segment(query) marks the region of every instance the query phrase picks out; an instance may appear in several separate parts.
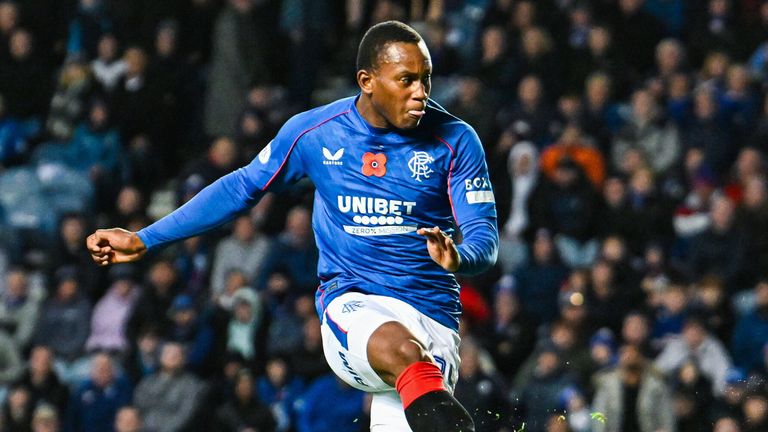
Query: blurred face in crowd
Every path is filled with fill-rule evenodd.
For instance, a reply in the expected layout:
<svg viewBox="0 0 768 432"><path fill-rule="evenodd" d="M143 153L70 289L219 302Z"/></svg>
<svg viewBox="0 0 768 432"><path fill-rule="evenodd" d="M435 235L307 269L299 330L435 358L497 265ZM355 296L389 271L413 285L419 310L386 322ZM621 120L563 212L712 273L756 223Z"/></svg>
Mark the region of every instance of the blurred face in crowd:
<svg viewBox="0 0 768 432"><path fill-rule="evenodd" d="M748 396L743 405L743 412L747 424L754 424L756 425L762 423L768 415L768 400L763 395L751 395L753 396Z"/></svg>
<svg viewBox="0 0 768 432"><path fill-rule="evenodd" d="M295 239L303 241L308 239L311 237L312 231L311 213L304 207L295 207L289 211L286 220L286 225L285 230Z"/></svg>
<svg viewBox="0 0 768 432"><path fill-rule="evenodd" d="M304 346L308 348L312 348L320 346L321 342L321 331L320 322L315 315L305 320L303 327L304 342Z"/></svg>
<svg viewBox="0 0 768 432"><path fill-rule="evenodd" d="M485 62L490 62L499 58L503 55L506 48L506 36L503 29L499 27L493 26L488 28L483 32L482 39L482 57Z"/></svg>
<svg viewBox="0 0 768 432"><path fill-rule="evenodd" d="M662 304L668 311L674 314L682 312L685 308L688 302L688 297L684 288L677 285L672 285L667 289L662 298Z"/></svg>
<svg viewBox="0 0 768 432"><path fill-rule="evenodd" d="M111 358L105 354L98 354L92 359L91 370L91 378L98 387L104 388L108 386L112 383L114 376L113 364Z"/></svg>
<svg viewBox="0 0 768 432"><path fill-rule="evenodd" d="M242 300L235 302L234 315L235 319L241 323L246 323L250 322L253 318L253 308L250 302Z"/></svg>
<svg viewBox="0 0 768 432"><path fill-rule="evenodd" d="M637 90L632 97L632 104L633 114L636 119L644 123L655 117L656 107L656 103L651 93L645 90Z"/></svg>
<svg viewBox="0 0 768 432"><path fill-rule="evenodd" d="M588 37L588 46L592 55L599 56L605 54L610 46L611 40L611 35L607 28L599 26L595 26L590 31Z"/></svg>
<svg viewBox="0 0 768 432"><path fill-rule="evenodd" d="M643 196L647 196L652 194L654 187L653 174L649 169L641 168L634 172L630 181L630 186L633 193Z"/></svg>
<svg viewBox="0 0 768 432"><path fill-rule="evenodd" d="M249 216L240 216L235 222L233 230L233 235L236 240L243 242L250 242L255 235L255 230Z"/></svg>
<svg viewBox="0 0 768 432"><path fill-rule="evenodd" d="M609 263L603 260L599 260L593 265L591 273L592 277L592 287L595 294L600 298L610 295L612 291L611 287L613 276L613 270Z"/></svg>
<svg viewBox="0 0 768 432"><path fill-rule="evenodd" d="M125 52L123 58L126 64L126 74L129 78L141 76L144 74L147 63L146 53L140 48L136 47L130 47Z"/></svg>
<svg viewBox="0 0 768 432"><path fill-rule="evenodd" d="M709 0L709 11L712 16L722 16L726 15L730 7L729 1L725 0Z"/></svg>
<svg viewBox="0 0 768 432"><path fill-rule="evenodd" d="M535 58L549 52L551 48L551 41L549 35L541 28L537 27L533 27L524 32L522 40L522 50L525 55L530 58Z"/></svg>
<svg viewBox="0 0 768 432"><path fill-rule="evenodd" d="M52 369L53 361L53 354L49 348L44 346L35 346L30 354L29 362L29 368L31 373L36 376L45 376L49 374Z"/></svg>
<svg viewBox="0 0 768 432"><path fill-rule="evenodd" d="M32 39L30 34L24 30L17 30L12 35L10 41L10 52L12 57L17 60L23 60L30 56L32 49Z"/></svg>
<svg viewBox="0 0 768 432"><path fill-rule="evenodd" d="M74 279L68 278L59 282L57 290L57 298L63 302L67 302L71 300L76 296L78 289L78 282Z"/></svg>
<svg viewBox="0 0 768 432"><path fill-rule="evenodd" d="M639 10L642 6L645 0L620 0L619 3L620 8L625 15L633 14Z"/></svg>
<svg viewBox="0 0 768 432"><path fill-rule="evenodd" d="M118 194L116 205L118 212L123 215L129 215L137 212L141 209L142 198L141 193L135 187L127 186L122 188Z"/></svg>
<svg viewBox="0 0 768 432"><path fill-rule="evenodd" d="M140 432L142 427L142 423L138 409L131 407L124 407L117 412L115 422L115 432Z"/></svg>
<svg viewBox="0 0 768 432"><path fill-rule="evenodd" d="M710 78L720 78L724 77L730 65L730 59L725 53L717 51L708 54L704 61L703 67L704 75Z"/></svg>
<svg viewBox="0 0 768 432"><path fill-rule="evenodd" d="M736 163L736 167L737 175L742 179L751 176L759 176L763 170L763 162L762 157L759 151L753 148L746 148L740 151Z"/></svg>
<svg viewBox="0 0 768 432"><path fill-rule="evenodd" d="M209 151L209 158L214 166L225 169L230 167L236 162L238 149L234 141L226 137L222 137L213 142Z"/></svg>
<svg viewBox="0 0 768 432"><path fill-rule="evenodd" d="M751 83L750 72L744 65L733 65L728 69L727 78L727 85L728 91L741 94L748 91Z"/></svg>
<svg viewBox="0 0 768 432"><path fill-rule="evenodd" d="M714 425L713 432L741 432L740 426L736 419L729 417L725 417L717 420Z"/></svg>
<svg viewBox="0 0 768 432"><path fill-rule="evenodd" d="M357 71L357 82L368 102L361 106L361 115L374 127L382 128L413 129L418 125L422 118L431 89L432 64L430 54L424 41L417 43L394 42L386 45L380 50L376 63L368 70Z"/></svg>
<svg viewBox="0 0 768 432"><path fill-rule="evenodd" d="M70 244L75 244L80 245L85 237L85 229L83 220L78 217L69 217L64 220L60 228L61 236L65 243Z"/></svg>
<svg viewBox="0 0 768 432"><path fill-rule="evenodd" d="M266 366L266 374L269 381L274 385L278 387L283 385L286 381L288 376L288 369L286 364L284 360L277 358L269 360Z"/></svg>
<svg viewBox="0 0 768 432"><path fill-rule="evenodd" d="M94 128L99 128L103 127L106 123L108 119L109 115L107 107L104 103L98 102L92 105L89 115L89 119L91 124Z"/></svg>
<svg viewBox="0 0 768 432"><path fill-rule="evenodd" d="M551 258L553 253L554 247L553 243L551 239L548 235L537 235L534 241L533 248L534 258L536 262L540 263L544 263L549 262Z"/></svg>
<svg viewBox="0 0 768 432"><path fill-rule="evenodd" d="M520 308L518 298L510 292L506 290L502 290L495 296L494 308L496 319L501 322L507 322L513 319L517 314Z"/></svg>
<svg viewBox="0 0 768 432"><path fill-rule="evenodd" d="M608 101L610 94L610 79L607 75L598 73L589 77L586 84L586 96L590 105L596 107L601 107Z"/></svg>
<svg viewBox="0 0 768 432"><path fill-rule="evenodd" d="M12 415L17 416L17 413L25 411L30 402L30 396L29 392L26 388L22 387L18 387L10 391L7 402L10 409Z"/></svg>
<svg viewBox="0 0 768 432"><path fill-rule="evenodd" d="M755 290L755 302L757 307L768 307L768 281L761 281L756 285Z"/></svg>
<svg viewBox="0 0 768 432"><path fill-rule="evenodd" d="M550 375L558 369L560 360L556 352L550 351L545 351L538 354L535 373L536 377L546 377Z"/></svg>
<svg viewBox="0 0 768 432"><path fill-rule="evenodd" d="M316 312L314 304L314 298L308 295L304 295L296 299L294 306L295 314L299 317L305 319L311 318Z"/></svg>
<svg viewBox="0 0 768 432"><path fill-rule="evenodd" d="M622 331L622 338L625 343L635 345L642 345L647 339L649 335L649 327L647 319L641 315L637 314L631 314L626 316L623 322Z"/></svg>
<svg viewBox="0 0 768 432"><path fill-rule="evenodd" d="M521 80L518 89L518 97L523 104L527 106L537 106L542 96L542 88L540 80L534 76L527 76Z"/></svg>
<svg viewBox="0 0 768 432"><path fill-rule="evenodd" d="M253 6L253 0L229 0L230 5L237 11L241 13L245 13L250 12Z"/></svg>
<svg viewBox="0 0 768 432"><path fill-rule="evenodd" d="M626 253L626 248L624 242L620 237L614 236L608 236L603 243L601 255L604 259L610 263L618 263L624 260Z"/></svg>
<svg viewBox="0 0 768 432"><path fill-rule="evenodd" d="M6 286L8 296L12 298L21 298L27 295L27 276L23 271L19 270L13 270L8 273L6 283L7 281L7 288Z"/></svg>
<svg viewBox="0 0 768 432"><path fill-rule="evenodd" d="M707 331L706 330L701 323L695 322L689 322L684 326L682 334L683 338L688 346L692 349L698 348L704 341L707 335Z"/></svg>
<svg viewBox="0 0 768 432"><path fill-rule="evenodd" d="M97 54L99 59L105 62L110 62L117 57L117 40L113 35L109 34L104 34L99 41L97 47Z"/></svg>
<svg viewBox="0 0 768 432"><path fill-rule="evenodd" d="M480 102L479 100L482 90L482 85L481 81L475 78L468 77L460 79L459 88L459 98L463 104L472 104Z"/></svg>
<svg viewBox="0 0 768 432"><path fill-rule="evenodd" d="M659 43L656 52L656 59L657 65L662 74L668 74L678 69L682 62L682 48L679 43L674 40L668 39Z"/></svg>
<svg viewBox="0 0 768 432"><path fill-rule="evenodd" d="M159 293L168 294L170 291L171 286L175 283L177 276L175 268L167 261L159 261L151 268L149 278L150 278L150 282L156 289Z"/></svg>
<svg viewBox="0 0 768 432"><path fill-rule="evenodd" d="M18 22L18 10L15 4L8 2L0 2L0 32L4 34L9 34L17 26Z"/></svg>
<svg viewBox="0 0 768 432"><path fill-rule="evenodd" d="M535 25L536 19L536 11L535 4L530 1L526 0L524 1L520 1L515 5L512 17L512 21L513 27L519 30L523 30Z"/></svg>
<svg viewBox="0 0 768 432"><path fill-rule="evenodd" d="M624 182L620 179L615 177L611 177L604 182L603 192L603 196L607 204L611 207L619 207L623 204L626 193L626 188Z"/></svg>
<svg viewBox="0 0 768 432"><path fill-rule="evenodd" d="M175 343L166 343L163 347L161 353L160 362L163 372L171 374L174 374L182 369L185 361L185 354L182 345Z"/></svg>
<svg viewBox="0 0 768 432"><path fill-rule="evenodd" d="M734 213L734 207L729 198L718 198L713 201L711 212L712 226L715 231L720 232L727 231L732 225Z"/></svg>
<svg viewBox="0 0 768 432"><path fill-rule="evenodd" d="M675 73L669 78L668 85L668 91L667 91L669 98L674 99L682 99L688 97L690 90L690 78L686 74L682 73Z"/></svg>
<svg viewBox="0 0 768 432"><path fill-rule="evenodd" d="M180 327L188 327L192 325L195 321L197 317L197 311L193 308L185 308L177 310L173 313L173 321Z"/></svg>
<svg viewBox="0 0 768 432"><path fill-rule="evenodd" d="M157 54L161 57L167 57L172 55L176 52L177 36L177 32L175 28L171 26L162 26L159 30L156 37L155 46Z"/></svg>
<svg viewBox="0 0 768 432"><path fill-rule="evenodd" d="M236 291L243 287L247 285L246 275L241 270L232 270L227 274L224 292L229 295L233 295Z"/></svg>
<svg viewBox="0 0 768 432"><path fill-rule="evenodd" d="M478 350L474 343L462 343L460 350L461 363L459 369L460 376L469 379L475 376L479 369L479 365Z"/></svg>
<svg viewBox="0 0 768 432"><path fill-rule="evenodd" d="M240 372L237 376L235 387L235 394L238 399L243 401L247 401L253 399L253 393L254 389L252 376L248 373Z"/></svg>

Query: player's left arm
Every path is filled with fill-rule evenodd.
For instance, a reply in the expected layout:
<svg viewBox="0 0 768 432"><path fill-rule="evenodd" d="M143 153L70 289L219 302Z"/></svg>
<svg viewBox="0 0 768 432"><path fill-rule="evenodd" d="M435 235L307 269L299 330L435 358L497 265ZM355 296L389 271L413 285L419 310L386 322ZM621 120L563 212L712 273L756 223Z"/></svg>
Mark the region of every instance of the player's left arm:
<svg viewBox="0 0 768 432"><path fill-rule="evenodd" d="M463 239L456 247L459 259L458 273L475 274L486 270L496 262L499 242L495 201L483 149L479 138L473 129L469 128L460 135L455 148L448 181L448 191L455 222L461 232Z"/></svg>

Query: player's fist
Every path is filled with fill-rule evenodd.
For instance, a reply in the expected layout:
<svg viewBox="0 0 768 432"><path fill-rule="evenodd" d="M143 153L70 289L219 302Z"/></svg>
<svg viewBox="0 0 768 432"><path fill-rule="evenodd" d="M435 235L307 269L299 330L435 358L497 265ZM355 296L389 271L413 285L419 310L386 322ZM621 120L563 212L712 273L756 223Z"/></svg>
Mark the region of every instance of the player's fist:
<svg viewBox="0 0 768 432"><path fill-rule="evenodd" d="M452 238L435 226L434 228L419 228L416 233L426 237L427 243L427 248L430 255L433 260L447 271L454 272L458 270L460 263L460 258L455 244Z"/></svg>
<svg viewBox="0 0 768 432"><path fill-rule="evenodd" d="M110 264L131 262L140 259L146 252L146 247L140 238L133 232L128 231L121 228L113 228L111 229L101 229L88 236L86 240L86 245L92 258L98 265L105 266Z"/></svg>

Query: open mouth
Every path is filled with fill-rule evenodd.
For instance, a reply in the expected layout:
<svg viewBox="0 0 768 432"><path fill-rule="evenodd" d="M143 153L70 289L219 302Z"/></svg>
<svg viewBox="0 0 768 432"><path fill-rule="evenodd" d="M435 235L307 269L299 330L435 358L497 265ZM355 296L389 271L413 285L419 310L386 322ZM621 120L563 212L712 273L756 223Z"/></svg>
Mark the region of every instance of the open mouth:
<svg viewBox="0 0 768 432"><path fill-rule="evenodd" d="M424 116L426 112L423 110L409 110L408 113L411 117L418 119L420 119Z"/></svg>

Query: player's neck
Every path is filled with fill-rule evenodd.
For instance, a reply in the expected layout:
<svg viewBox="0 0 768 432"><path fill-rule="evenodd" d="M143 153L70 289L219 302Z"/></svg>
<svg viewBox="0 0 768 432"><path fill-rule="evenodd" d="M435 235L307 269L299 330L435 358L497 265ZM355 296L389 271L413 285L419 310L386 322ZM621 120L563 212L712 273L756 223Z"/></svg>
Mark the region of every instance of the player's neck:
<svg viewBox="0 0 768 432"><path fill-rule="evenodd" d="M390 125L387 121L375 108L369 97L362 93L355 103L356 108L359 114L362 118L371 128L380 129L390 129Z"/></svg>

